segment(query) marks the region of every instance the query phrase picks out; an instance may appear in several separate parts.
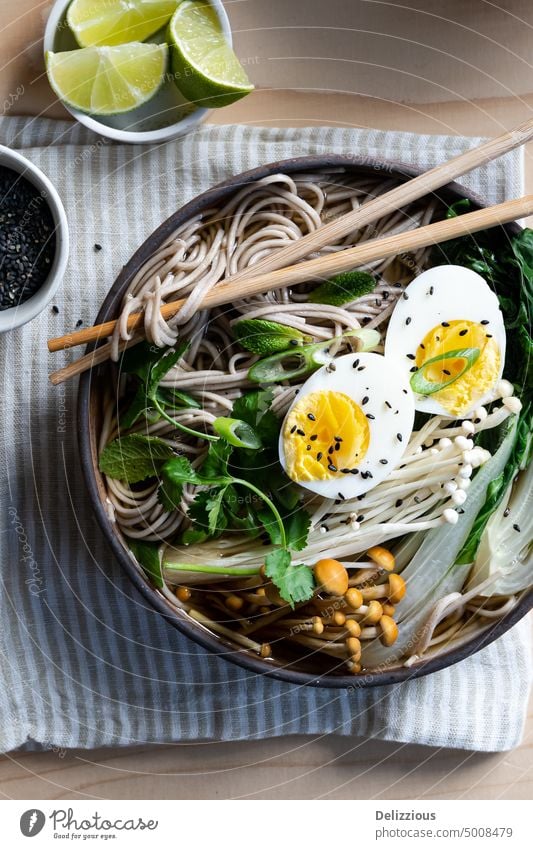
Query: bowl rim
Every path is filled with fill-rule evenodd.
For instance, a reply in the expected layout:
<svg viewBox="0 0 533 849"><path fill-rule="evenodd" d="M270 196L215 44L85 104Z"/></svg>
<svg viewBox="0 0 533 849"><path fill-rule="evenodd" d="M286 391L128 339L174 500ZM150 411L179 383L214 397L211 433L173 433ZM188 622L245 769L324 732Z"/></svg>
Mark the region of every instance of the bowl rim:
<svg viewBox="0 0 533 849"><path fill-rule="evenodd" d="M53 262L47 277L43 283L33 295L19 305L0 311L0 334L18 328L32 320L40 314L55 295L62 281L67 265L69 253L69 229L65 210L59 194L50 179L33 163L19 152L0 144L0 165L18 173L38 190L47 203L53 218L56 243Z"/></svg>
<svg viewBox="0 0 533 849"><path fill-rule="evenodd" d="M512 610L501 619L491 623L462 644L438 655L420 660L408 667L398 666L387 670L364 673L356 676L346 674L332 675L328 673L318 674L292 669L290 664L263 659L214 634L195 621L187 618L172 607L161 592L150 584L127 551L109 518L100 495L103 481L94 464L96 446L91 427L91 407L93 388L93 371L81 374L78 393L77 416L78 443L83 474L96 518L115 557L144 598L180 632L209 651L249 671L275 678L291 684L338 689L354 689L396 684L442 670L474 654L501 636L533 608L533 589L527 591ZM423 168L396 161L342 154L313 154L265 164L229 178L192 199L169 217L144 241L118 275L100 308L95 324L104 322L115 315L124 290L137 271L162 242L182 223L204 209L218 204L244 185L280 171L291 173L331 167L343 167L377 172L384 171L390 176L405 181L423 172ZM478 208L484 205L482 199L453 181L432 194L436 197L452 200L467 198ZM509 234L517 234L522 228L514 222L503 227ZM97 344L87 346L86 352L94 351ZM105 365L93 370L98 375Z"/></svg>
<svg viewBox="0 0 533 849"><path fill-rule="evenodd" d="M188 133L204 121L211 110L205 107L199 107L181 120L167 126L155 130L139 131L123 130L107 126L96 118L88 114L76 109L61 101L62 106L81 124L96 133L117 142L135 144L153 144L173 140ZM60 20L73 0L55 0L48 17L45 28L43 43L43 58L49 50L53 52L54 43ZM231 26L227 13L221 0L206 0L213 6L220 21L223 32L230 45L233 45Z"/></svg>

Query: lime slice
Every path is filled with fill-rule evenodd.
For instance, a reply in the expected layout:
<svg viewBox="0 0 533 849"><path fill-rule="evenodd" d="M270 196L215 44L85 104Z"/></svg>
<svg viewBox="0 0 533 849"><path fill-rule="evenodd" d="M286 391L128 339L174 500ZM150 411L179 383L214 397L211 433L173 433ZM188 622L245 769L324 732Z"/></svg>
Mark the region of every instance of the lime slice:
<svg viewBox="0 0 533 849"><path fill-rule="evenodd" d="M110 47L91 47L59 53L48 52L46 56L47 75L52 88L58 97L71 107L96 115L113 115L131 110L143 104L155 94L163 81L167 63L168 49L165 45L134 43Z"/></svg>
<svg viewBox="0 0 533 849"><path fill-rule="evenodd" d="M168 23L177 6L178 0L73 0L67 11L67 22L78 42L83 47L102 45L116 45L134 41L143 41Z"/></svg>
<svg viewBox="0 0 533 849"><path fill-rule="evenodd" d="M254 89L235 54L225 39L219 20L212 6L208 3L195 0L185 0L178 7L170 22L168 39L171 44L172 68L177 86L187 99L201 106L212 108L225 106L243 97Z"/></svg>

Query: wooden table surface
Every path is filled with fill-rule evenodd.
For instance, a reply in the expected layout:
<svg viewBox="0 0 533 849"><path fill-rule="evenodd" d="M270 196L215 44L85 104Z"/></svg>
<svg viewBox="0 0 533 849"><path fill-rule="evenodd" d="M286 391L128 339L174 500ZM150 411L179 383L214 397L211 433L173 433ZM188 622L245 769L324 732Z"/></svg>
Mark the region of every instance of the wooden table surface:
<svg viewBox="0 0 533 849"><path fill-rule="evenodd" d="M287 126L327 124L410 130L414 132L494 135L533 115L533 68L532 61L533 7L529 0L410 0L409 4L376 0L230 0L225 4L234 30L236 51L259 89L249 98L210 116L214 123L237 122ZM24 799L129 798L214 798L531 799L533 791L533 711L530 707L523 745L510 753L482 754L329 736L316 739L294 737L245 743L176 744L87 751L52 750L41 753L11 753L0 758L0 792L4 798ZM0 0L0 108L7 114L45 114L59 117L65 114L47 86L42 67L41 40L49 3L32 0ZM526 184L533 192L533 146L526 151Z"/></svg>

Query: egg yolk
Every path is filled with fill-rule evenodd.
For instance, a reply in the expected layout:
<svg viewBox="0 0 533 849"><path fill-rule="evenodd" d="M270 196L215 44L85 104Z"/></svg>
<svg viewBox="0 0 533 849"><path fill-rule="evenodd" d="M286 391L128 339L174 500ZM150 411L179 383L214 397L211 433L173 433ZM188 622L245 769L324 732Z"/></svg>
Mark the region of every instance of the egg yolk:
<svg viewBox="0 0 533 849"><path fill-rule="evenodd" d="M361 407L344 393L329 391L319 391L309 394L296 403L286 418L283 433L283 441L287 476L297 482L331 479L351 473L366 455L370 440L370 430L368 421Z"/></svg>
<svg viewBox="0 0 533 849"><path fill-rule="evenodd" d="M465 366L465 360L461 358L456 359L450 358L431 365L424 372L424 377L429 381L439 383L451 381L449 385L433 393L430 397L436 400L453 415L460 416L474 407L477 401L481 398L494 386L499 376L501 359L499 346L491 333L489 323L483 324L461 320L440 323L427 334L417 349L415 359L416 366L420 368L427 361L453 350L469 348L478 348L480 353L476 361L461 376L454 379L454 375L459 375Z"/></svg>

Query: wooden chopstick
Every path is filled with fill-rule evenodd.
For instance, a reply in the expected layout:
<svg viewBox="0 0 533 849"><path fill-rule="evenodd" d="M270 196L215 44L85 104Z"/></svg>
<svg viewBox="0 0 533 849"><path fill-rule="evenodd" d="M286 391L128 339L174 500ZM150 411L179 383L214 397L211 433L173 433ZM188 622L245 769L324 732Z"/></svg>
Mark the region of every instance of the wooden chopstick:
<svg viewBox="0 0 533 849"><path fill-rule="evenodd" d="M471 149L371 200L356 209L321 227L282 249L271 254L251 268L247 268L228 279L227 283L257 278L261 274L291 265L329 244L333 244L350 233L361 228L439 188L476 167L480 166L506 153L533 138L533 118L518 127ZM111 334L114 328L114 322L107 322L95 328L88 328L49 340L48 349L52 352L99 340ZM128 325L129 329L135 329L142 321L142 314L131 314ZM163 317L171 317L176 311L169 304L162 308Z"/></svg>
<svg viewBox="0 0 533 849"><path fill-rule="evenodd" d="M533 213L533 194L519 198L392 236L371 240L353 248L323 256L285 268L258 275L246 281L233 277L215 286L201 303L201 309L218 306L270 290L313 280L328 278L335 274L366 264L375 260L410 252L511 221ZM51 383L59 384L105 360L109 357L110 344L108 343L49 376ZM114 321L89 329L97 334L96 338L103 338L114 328ZM186 300L182 299L165 305L160 312L166 317L176 312Z"/></svg>

